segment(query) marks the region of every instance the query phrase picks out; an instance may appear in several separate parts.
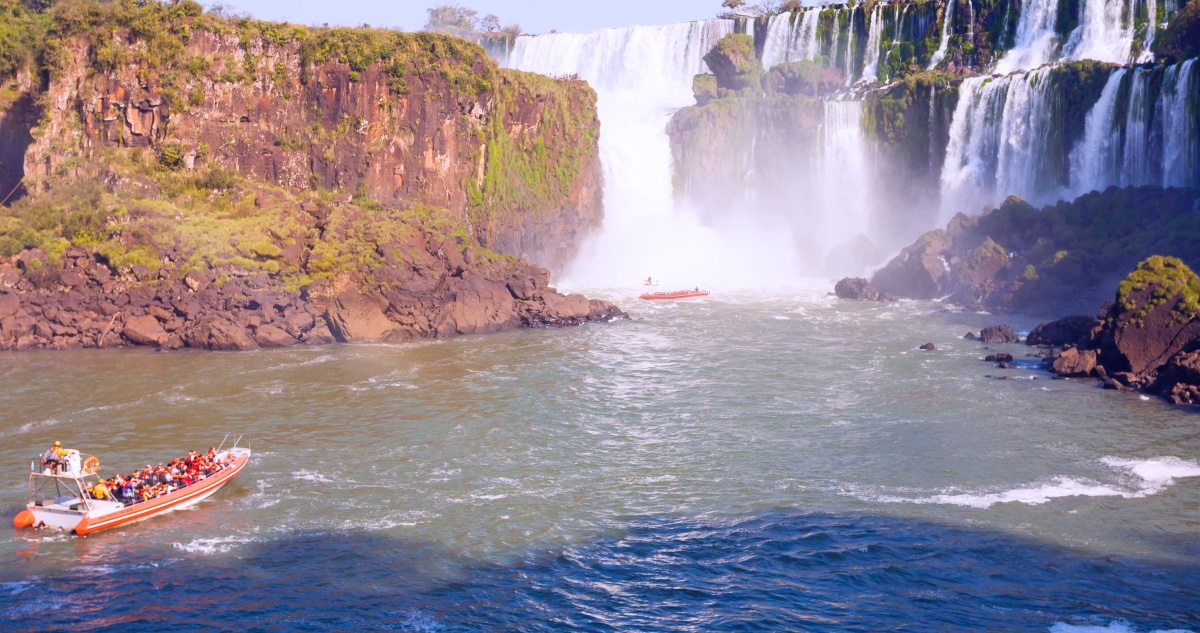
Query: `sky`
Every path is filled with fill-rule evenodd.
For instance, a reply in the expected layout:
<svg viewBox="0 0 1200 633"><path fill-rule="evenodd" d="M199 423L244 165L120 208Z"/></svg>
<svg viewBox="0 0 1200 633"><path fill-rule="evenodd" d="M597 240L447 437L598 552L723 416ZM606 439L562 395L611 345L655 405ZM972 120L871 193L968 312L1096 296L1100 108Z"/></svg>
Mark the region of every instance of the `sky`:
<svg viewBox="0 0 1200 633"><path fill-rule="evenodd" d="M427 17L426 8L441 4L456 4L477 10L480 16L496 14L504 25L516 23L527 33L545 33L555 30L562 32L588 32L603 28L637 25L657 25L714 17L720 10L720 0L395 0L337 0L333 2L312 0L224 0L220 3L238 12L246 12L259 19L318 25L322 24L356 26L366 23L378 27L389 27L412 31L422 29Z"/></svg>

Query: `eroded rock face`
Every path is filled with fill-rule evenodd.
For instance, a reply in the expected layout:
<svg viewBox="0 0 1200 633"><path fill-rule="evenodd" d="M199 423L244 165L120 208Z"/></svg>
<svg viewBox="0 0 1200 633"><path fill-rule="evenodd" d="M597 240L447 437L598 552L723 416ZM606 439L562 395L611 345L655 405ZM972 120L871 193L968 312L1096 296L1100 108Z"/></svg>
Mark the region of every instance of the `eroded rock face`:
<svg viewBox="0 0 1200 633"><path fill-rule="evenodd" d="M401 332L400 326L386 317L380 304L357 291L351 290L340 295L325 311L324 318L333 336L341 342L386 341L398 337Z"/></svg>
<svg viewBox="0 0 1200 633"><path fill-rule="evenodd" d="M929 232L920 237L914 244L902 250L900 254L874 275L870 283L880 291L901 297L920 299L932 299L950 294L950 280L945 258L953 241L945 231L938 230Z"/></svg>
<svg viewBox="0 0 1200 633"><path fill-rule="evenodd" d="M1148 390L1162 395L1176 404L1200 404L1200 351L1179 352L1171 358L1165 366L1158 371L1155 381L1150 385Z"/></svg>
<svg viewBox="0 0 1200 633"><path fill-rule="evenodd" d="M130 318L124 325L121 334L135 345L160 345L168 340L168 334L154 316L145 315Z"/></svg>

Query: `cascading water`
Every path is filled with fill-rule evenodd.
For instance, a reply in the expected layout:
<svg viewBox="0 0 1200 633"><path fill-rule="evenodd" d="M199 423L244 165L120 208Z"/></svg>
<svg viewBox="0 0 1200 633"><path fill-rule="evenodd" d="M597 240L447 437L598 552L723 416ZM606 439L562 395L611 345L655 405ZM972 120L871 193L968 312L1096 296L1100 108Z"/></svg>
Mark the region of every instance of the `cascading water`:
<svg viewBox="0 0 1200 633"><path fill-rule="evenodd" d="M951 1L946 3L943 18L942 30L938 48L933 55L926 70L933 70L936 66L942 62L946 54L950 38L952 34L954 9L957 1Z"/></svg>
<svg viewBox="0 0 1200 633"><path fill-rule="evenodd" d="M763 66L766 70L780 63L815 59L820 52L817 36L820 8L807 9L799 16L792 13L782 13L771 17L768 23L767 32L762 55Z"/></svg>
<svg viewBox="0 0 1200 633"><path fill-rule="evenodd" d="M1097 102L1089 112L1085 120L1085 132L1084 139L1071 155L1074 194L1078 195L1116 181L1119 162L1117 153L1120 146L1119 130L1115 127L1114 115L1117 99L1126 70L1118 69L1110 77Z"/></svg>
<svg viewBox="0 0 1200 633"><path fill-rule="evenodd" d="M1029 0L1021 3L1020 15L1016 31L1014 45L997 63L994 70L1001 74L1038 67L1052 60L1057 55L1060 45L1059 38L1054 29L1059 4L1058 0Z"/></svg>
<svg viewBox="0 0 1200 633"><path fill-rule="evenodd" d="M822 208L837 209L837 214L822 214L818 221L819 244L838 244L868 232L871 206L867 159L862 136L862 101L842 101L830 100L823 103L822 154L823 185L821 192L824 197Z"/></svg>
<svg viewBox="0 0 1200 633"><path fill-rule="evenodd" d="M878 67L882 43L881 42L883 25L882 14L884 5L876 5L872 11L869 26L868 39L865 52L865 60L862 74L859 81L866 83L877 81L878 77Z"/></svg>
<svg viewBox="0 0 1200 633"><path fill-rule="evenodd" d="M856 10L852 8L847 11L847 39L844 74L847 87L853 83L854 73L854 36L855 32L854 19Z"/></svg>
<svg viewBox="0 0 1200 633"><path fill-rule="evenodd" d="M1112 185L1127 186L1150 185L1173 186L1200 186L1200 140L1197 129L1195 103L1200 100L1193 59L1161 69L1118 69L1110 76L1100 97L1087 116L1084 139L1071 155L1073 169L1071 191L1077 195ZM1154 73L1162 74L1157 94L1153 93Z"/></svg>
<svg viewBox="0 0 1200 633"><path fill-rule="evenodd" d="M1070 59L1093 59L1123 64L1129 60L1134 36L1133 14L1135 9L1136 0L1085 0L1081 7L1080 25L1072 31L1064 49L1064 56Z"/></svg>
<svg viewBox="0 0 1200 633"><path fill-rule="evenodd" d="M604 202L606 216L602 230L588 242L566 274L571 283L593 286L625 286L650 274L669 283L694 283L744 285L749 282L772 283L797 271L790 234L775 227L763 227L743 218L728 217L722 226L704 226L692 212L675 204L672 188L672 159L666 127L674 111L694 103L691 87L694 75L707 70L702 58L721 37L734 31L735 23L726 19L664 26L604 30L588 34L557 34L518 37L508 60L510 67L551 75L577 74L597 90L601 123L600 154L605 179Z"/></svg>
<svg viewBox="0 0 1200 633"><path fill-rule="evenodd" d="M950 132L950 138L941 177L944 215L960 211L975 211L980 204L1010 194L1016 194L1036 199L1049 192L1050 184L1044 167L1051 137L1048 118L1049 68L1044 68L1027 73L995 78L970 78L963 81Z"/></svg>

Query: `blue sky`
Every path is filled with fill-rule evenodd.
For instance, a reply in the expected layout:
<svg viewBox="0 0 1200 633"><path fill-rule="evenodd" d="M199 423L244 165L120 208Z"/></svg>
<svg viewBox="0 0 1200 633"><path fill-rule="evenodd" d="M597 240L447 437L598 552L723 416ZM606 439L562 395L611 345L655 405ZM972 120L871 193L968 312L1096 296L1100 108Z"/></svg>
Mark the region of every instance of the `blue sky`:
<svg viewBox="0 0 1200 633"><path fill-rule="evenodd" d="M247 12L259 19L318 25L323 24L355 26L365 23L381 27L398 27L405 30L419 30L424 24L427 16L426 9L437 4L457 4L475 9L482 15L495 14L505 24L518 23L526 33L544 33L553 29L563 32L586 32L601 28L648 24L661 24L714 17L720 9L720 0L464 0L456 2L417 0L376 1L368 0L337 0L333 2L312 0L226 0L221 3L239 12Z"/></svg>

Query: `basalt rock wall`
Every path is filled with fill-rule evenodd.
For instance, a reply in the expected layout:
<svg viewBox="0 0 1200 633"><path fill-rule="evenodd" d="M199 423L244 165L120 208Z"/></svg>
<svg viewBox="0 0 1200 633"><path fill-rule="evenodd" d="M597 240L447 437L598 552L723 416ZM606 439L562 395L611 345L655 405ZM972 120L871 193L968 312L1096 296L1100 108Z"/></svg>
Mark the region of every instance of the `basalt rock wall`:
<svg viewBox="0 0 1200 633"><path fill-rule="evenodd" d="M481 243L556 269L565 264L580 241L602 221L598 132L594 93L584 82L556 80L499 68L479 46L447 36L360 29L316 29L188 15L150 7L90 31L71 26L59 11L49 36L63 36L53 70L38 69L32 62L1 82L15 98L1 117L0 185L23 178L30 190L45 190L61 177L97 178L107 163L141 149L145 159L162 161L174 170L203 170L215 166L294 191L329 189L362 194L388 205L430 204L449 209ZM27 115L32 100L41 105L42 120ZM146 35L142 18L160 33Z"/></svg>

